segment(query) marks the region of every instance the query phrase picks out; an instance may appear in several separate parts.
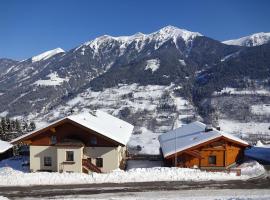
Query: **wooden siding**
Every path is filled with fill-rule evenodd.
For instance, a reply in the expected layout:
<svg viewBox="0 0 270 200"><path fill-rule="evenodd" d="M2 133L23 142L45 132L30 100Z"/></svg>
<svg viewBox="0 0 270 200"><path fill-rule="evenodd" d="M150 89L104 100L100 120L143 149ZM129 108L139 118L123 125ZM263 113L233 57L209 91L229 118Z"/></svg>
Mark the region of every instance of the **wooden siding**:
<svg viewBox="0 0 270 200"><path fill-rule="evenodd" d="M165 158L165 164L168 166L175 166L175 158L177 155L177 166L182 167L196 167L194 166L205 168L210 167L225 168L233 164L239 160L243 159L243 152L245 147L241 146L237 143L234 143L223 138L220 139L216 141L212 141L211 143L206 143L203 145L201 145L196 148L186 150L173 155L168 157L169 158ZM210 164L209 161L209 157L211 156L216 156L216 164Z"/></svg>
<svg viewBox="0 0 270 200"><path fill-rule="evenodd" d="M230 143L226 145L226 166L230 165L234 163L243 158L244 150L239 146L232 143Z"/></svg>

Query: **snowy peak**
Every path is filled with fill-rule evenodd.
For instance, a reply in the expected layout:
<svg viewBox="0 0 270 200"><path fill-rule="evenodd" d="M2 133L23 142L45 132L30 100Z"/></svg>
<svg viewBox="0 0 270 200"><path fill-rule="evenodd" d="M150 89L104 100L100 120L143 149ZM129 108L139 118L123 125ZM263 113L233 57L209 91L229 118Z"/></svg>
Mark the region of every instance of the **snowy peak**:
<svg viewBox="0 0 270 200"><path fill-rule="evenodd" d="M83 46L88 46L93 49L96 54L102 45L106 43L115 42L115 41L119 43L121 48L119 49L124 50L129 44L134 43L136 44L136 49L139 51L143 48L146 43L151 42L156 42L156 44L155 49L159 48L163 43L171 39L173 39L173 40L176 45L176 41L178 38L182 38L186 44L190 43L192 40L199 36L203 35L197 32L191 32L187 30L178 28L173 26L167 26L155 32L149 34L145 34L141 33L140 32L130 36L121 36L117 37L106 35L101 36L93 40L89 41L85 43L81 46L76 49L76 50Z"/></svg>
<svg viewBox="0 0 270 200"><path fill-rule="evenodd" d="M31 58L31 59L33 63L36 62L43 60L45 60L57 54L65 52L64 50L60 48L55 48L57 49L50 50L40 54Z"/></svg>
<svg viewBox="0 0 270 200"><path fill-rule="evenodd" d="M224 41L222 42L225 44L232 45L245 46L249 47L262 45L267 43L270 42L270 33L266 33L262 32L260 33L256 33L252 35L244 37L237 39L230 40Z"/></svg>
<svg viewBox="0 0 270 200"><path fill-rule="evenodd" d="M180 29L176 27L170 25L163 28L158 31L151 34L150 35L154 36L152 37L157 37L157 39L173 38L177 38L180 37L186 42L190 40L191 39L193 39L198 36L202 36L203 35L197 32L192 32L184 29Z"/></svg>

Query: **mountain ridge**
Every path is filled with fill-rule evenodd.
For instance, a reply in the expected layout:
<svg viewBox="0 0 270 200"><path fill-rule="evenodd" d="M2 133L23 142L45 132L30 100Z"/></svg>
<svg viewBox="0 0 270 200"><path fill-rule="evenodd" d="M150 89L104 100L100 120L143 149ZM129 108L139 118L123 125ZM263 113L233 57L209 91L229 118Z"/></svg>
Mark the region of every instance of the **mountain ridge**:
<svg viewBox="0 0 270 200"><path fill-rule="evenodd" d="M234 39L223 41L224 44L232 45L245 46L249 47L262 45L270 42L270 32L268 33L262 32L258 32L260 33L255 33L251 35L246 36L236 39Z"/></svg>

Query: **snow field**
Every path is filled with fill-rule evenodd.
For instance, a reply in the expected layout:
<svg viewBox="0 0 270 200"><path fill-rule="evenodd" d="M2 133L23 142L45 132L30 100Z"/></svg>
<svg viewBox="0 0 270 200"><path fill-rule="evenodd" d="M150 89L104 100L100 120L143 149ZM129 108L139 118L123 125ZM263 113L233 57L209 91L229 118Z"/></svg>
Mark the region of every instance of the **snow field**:
<svg viewBox="0 0 270 200"><path fill-rule="evenodd" d="M159 59L150 59L152 60L147 60L146 64L147 62L145 69L146 70L150 69L152 72L152 73L156 71L159 67L160 66L160 62Z"/></svg>
<svg viewBox="0 0 270 200"><path fill-rule="evenodd" d="M253 114L264 115L270 115L270 105L268 104L260 104L258 105L252 105L251 107L251 111Z"/></svg>
<svg viewBox="0 0 270 200"><path fill-rule="evenodd" d="M50 185L73 184L80 184L103 183L116 183L139 182L171 181L208 181L213 180L217 181L232 180L246 180L250 178L258 176L265 172L263 167L256 162L253 162L248 164L241 167L242 171L242 175L237 177L235 173L215 172L210 172L202 171L198 169L180 168L155 167L149 168L134 168L126 171L120 170L115 170L110 173L102 174L94 173L90 174L76 173L39 172L33 173L25 173L21 171L15 170L9 167L4 167L0 168L0 186L18 186L41 185Z"/></svg>
<svg viewBox="0 0 270 200"><path fill-rule="evenodd" d="M226 132L234 134L240 134L243 136L251 134L269 134L270 132L268 128L269 128L269 123L265 123L261 122L262 123L256 122L247 122L245 123L232 120L223 119L219 119L219 124L223 131Z"/></svg>
<svg viewBox="0 0 270 200"><path fill-rule="evenodd" d="M216 92L214 92L214 95L231 94L237 95L235 94L240 95L249 95L253 94L256 95L254 94L261 95L270 96L270 91L264 89L248 90L250 89L244 90L238 90L237 88L233 88L228 87L224 88L220 91Z"/></svg>
<svg viewBox="0 0 270 200"><path fill-rule="evenodd" d="M44 80L39 80L34 83L35 85L44 86L57 86L61 85L64 81L68 82L69 78L68 77L64 78L60 78L58 74L56 73L58 72L54 72L46 76L50 79Z"/></svg>

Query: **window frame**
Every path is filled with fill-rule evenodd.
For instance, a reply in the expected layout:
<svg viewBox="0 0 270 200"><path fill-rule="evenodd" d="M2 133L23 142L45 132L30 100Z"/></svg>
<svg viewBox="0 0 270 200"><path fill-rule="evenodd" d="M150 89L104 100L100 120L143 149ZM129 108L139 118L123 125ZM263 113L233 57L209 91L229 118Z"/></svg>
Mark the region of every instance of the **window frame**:
<svg viewBox="0 0 270 200"><path fill-rule="evenodd" d="M72 151L68 150L70 151L66 151L66 162L74 162L74 151ZM69 158L70 155L68 154L72 153L72 157L72 159L68 159L71 158L70 156Z"/></svg>
<svg viewBox="0 0 270 200"><path fill-rule="evenodd" d="M52 135L51 138L51 144L53 144L53 145L57 143L57 137L54 135Z"/></svg>
<svg viewBox="0 0 270 200"><path fill-rule="evenodd" d="M96 158L96 166L100 168L104 167L103 166L103 158Z"/></svg>
<svg viewBox="0 0 270 200"><path fill-rule="evenodd" d="M215 155L212 155L208 156L208 161L209 165L216 165L217 163L217 156ZM213 159L213 160L212 161L212 159ZM212 162L213 161L215 162Z"/></svg>
<svg viewBox="0 0 270 200"><path fill-rule="evenodd" d="M52 165L52 157L48 156L44 156L43 161L44 166L47 167L51 167Z"/></svg>

